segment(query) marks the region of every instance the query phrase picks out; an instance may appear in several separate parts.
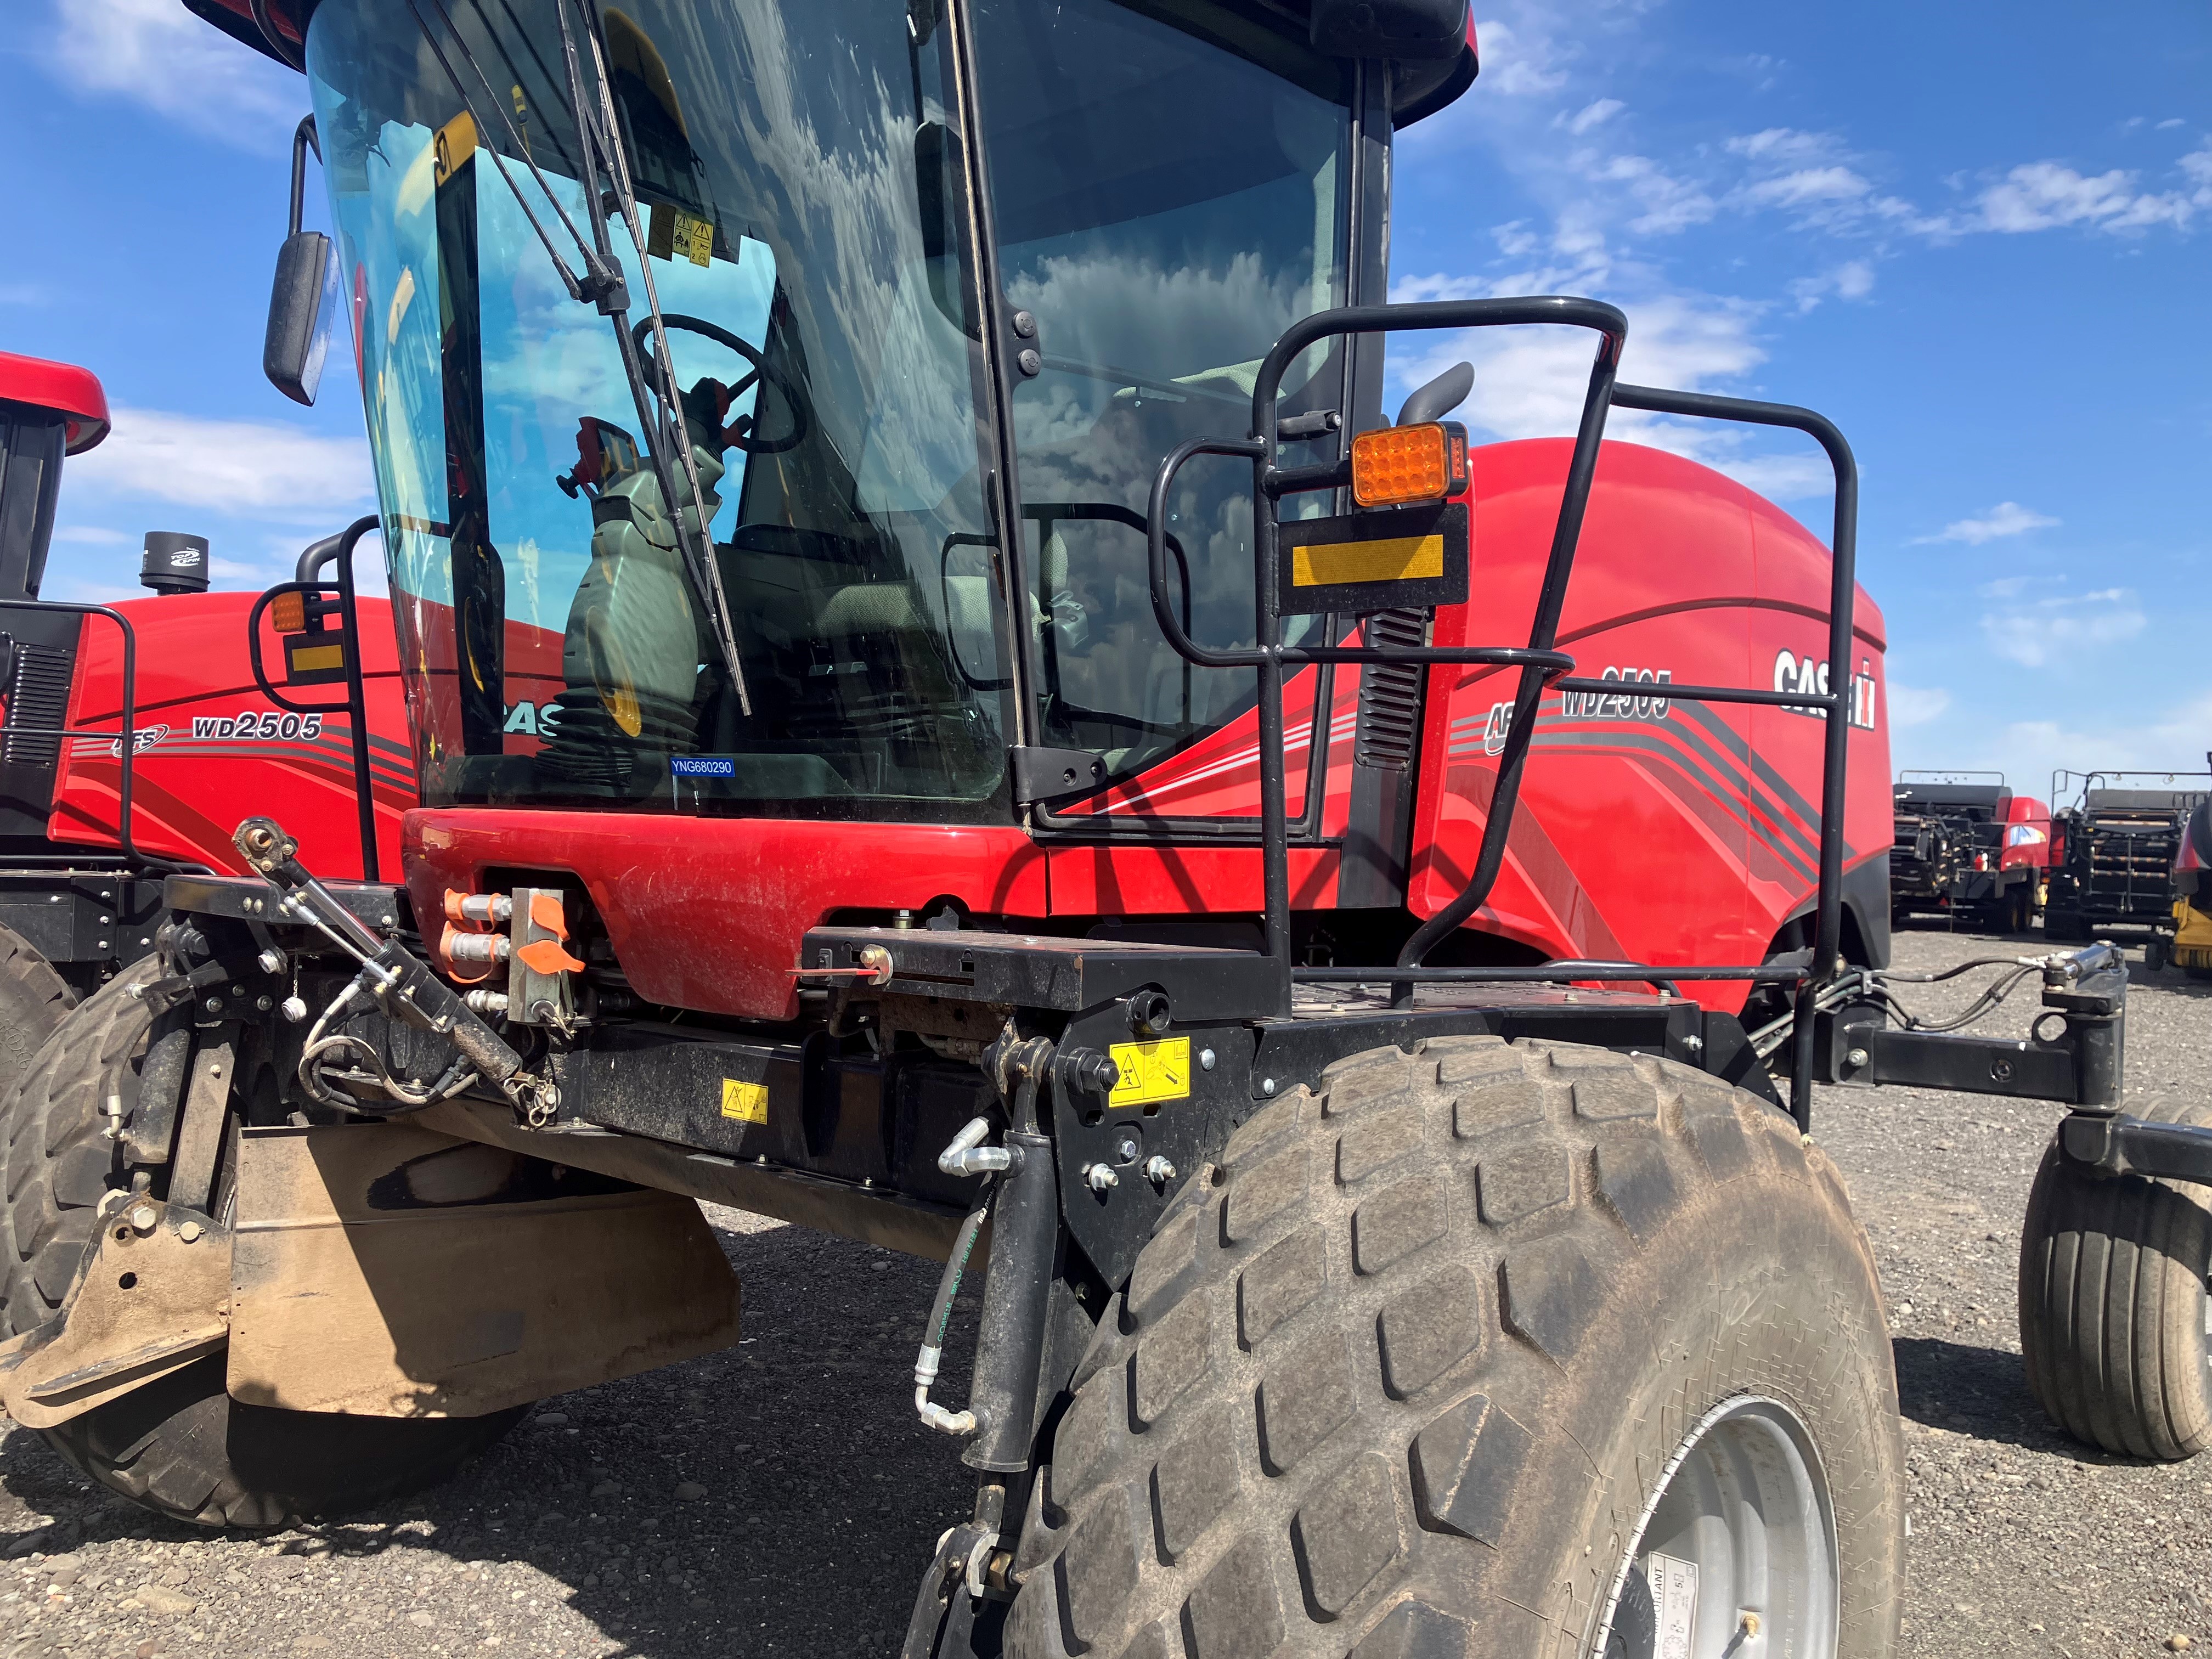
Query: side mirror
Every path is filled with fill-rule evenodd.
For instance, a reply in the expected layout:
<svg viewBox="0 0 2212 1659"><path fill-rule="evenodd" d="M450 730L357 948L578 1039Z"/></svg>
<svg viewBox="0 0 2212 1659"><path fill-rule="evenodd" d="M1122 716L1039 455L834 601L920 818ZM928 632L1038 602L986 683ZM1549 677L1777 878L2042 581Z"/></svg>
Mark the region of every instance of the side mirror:
<svg viewBox="0 0 2212 1659"><path fill-rule="evenodd" d="M1457 57L1468 46L1468 0L1315 0L1310 15L1310 37L1316 49L1332 57L1422 61L1448 60Z"/></svg>
<svg viewBox="0 0 2212 1659"><path fill-rule="evenodd" d="M272 291L264 345L264 367L268 380L287 397L301 404L313 404L340 302L336 261L331 240L319 231L302 231L288 237L281 248Z"/></svg>
<svg viewBox="0 0 2212 1659"><path fill-rule="evenodd" d="M290 399L305 405L313 404L340 303L337 263L331 240L321 233L302 229L306 155L312 147L320 155L312 114L301 121L294 137L289 234L280 251L271 295L264 343L264 370L270 383Z"/></svg>

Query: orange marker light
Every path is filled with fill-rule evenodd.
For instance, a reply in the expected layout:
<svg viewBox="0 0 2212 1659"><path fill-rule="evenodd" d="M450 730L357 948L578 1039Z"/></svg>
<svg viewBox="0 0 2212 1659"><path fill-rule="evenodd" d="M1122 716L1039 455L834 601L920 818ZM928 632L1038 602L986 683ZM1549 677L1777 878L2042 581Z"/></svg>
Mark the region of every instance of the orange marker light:
<svg viewBox="0 0 2212 1659"><path fill-rule="evenodd" d="M1401 428L1387 428L1358 434L1352 446L1352 493L1356 505L1369 507L1446 500L1467 483L1467 442L1464 429L1455 423L1431 422Z"/></svg>
<svg viewBox="0 0 2212 1659"><path fill-rule="evenodd" d="M271 603L268 612L274 629L280 635L303 632L307 626L305 592L297 590L280 593Z"/></svg>

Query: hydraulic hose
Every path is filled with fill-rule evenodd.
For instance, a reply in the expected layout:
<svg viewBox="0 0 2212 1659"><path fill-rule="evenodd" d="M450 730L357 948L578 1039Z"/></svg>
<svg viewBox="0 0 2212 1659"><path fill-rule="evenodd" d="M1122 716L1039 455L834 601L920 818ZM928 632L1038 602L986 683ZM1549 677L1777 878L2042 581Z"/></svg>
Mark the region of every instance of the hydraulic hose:
<svg viewBox="0 0 2212 1659"><path fill-rule="evenodd" d="M943 1346L957 1291L981 1226L989 1213L996 1179L987 1179L985 1191L976 1208L964 1218L939 1284L915 1367L915 1408L924 1424L957 1437L972 1434L978 1425L973 1411L951 1412L929 1400L929 1393L940 1368Z"/></svg>

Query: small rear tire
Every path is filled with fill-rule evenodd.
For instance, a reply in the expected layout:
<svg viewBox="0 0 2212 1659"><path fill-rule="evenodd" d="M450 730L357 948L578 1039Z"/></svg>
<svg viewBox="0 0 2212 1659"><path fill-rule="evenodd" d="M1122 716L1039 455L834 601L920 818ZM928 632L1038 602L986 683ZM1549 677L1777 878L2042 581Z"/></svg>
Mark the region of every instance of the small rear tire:
<svg viewBox="0 0 2212 1659"><path fill-rule="evenodd" d="M3 1097L28 1071L40 1051L76 1003L75 993L39 951L11 929L0 926L0 1097Z"/></svg>
<svg viewBox="0 0 2212 1659"><path fill-rule="evenodd" d="M1292 1659L1651 1653L1651 1567L1690 1560L1700 1578L1693 1652L1731 1651L1741 1612L1757 1612L1772 1650L1817 1659L1893 1654L1900 1607L1901 1459L1889 1342L1872 1256L1832 1166L1774 1107L1676 1063L1534 1040L1456 1037L1357 1055L1253 1117L1170 1203L1081 1365L1014 1564L1023 1584L1006 1627L1007 1659Z"/></svg>
<svg viewBox="0 0 2212 1659"><path fill-rule="evenodd" d="M2170 965L2171 958L2169 943L2161 936L2154 936L2144 945L2142 964L2144 971L2148 975L2161 972Z"/></svg>
<svg viewBox="0 0 2212 1659"><path fill-rule="evenodd" d="M2212 1193L2186 1182L2085 1174L2063 1159L2054 1136L2032 1188L2024 1224L2019 1285L2019 1317L2023 1357L2031 1390L2051 1418L2075 1439L2116 1454L2169 1461L2185 1460L2212 1444L2212 1380L2208 1380L2206 1274L2212 1267ZM2151 1121L2212 1126L2212 1107L2163 1105L2142 1114Z"/></svg>
<svg viewBox="0 0 2212 1659"><path fill-rule="evenodd" d="M214 1354L43 1432L50 1446L85 1474L158 1514L202 1525L264 1528L368 1507L441 1480L520 1420L520 1410L475 1418L406 1419L293 1412L242 1405L227 1395L225 1356ZM97 1206L110 1190L129 1187L132 1172L106 1133L105 1101L133 1106L152 1013L131 992L159 971L150 960L119 975L70 1013L19 1085L0 1102L0 1138L5 1138L5 1207L0 1207L0 1324L16 1335L58 1315L97 1224ZM157 1194L165 1172L153 1170Z"/></svg>

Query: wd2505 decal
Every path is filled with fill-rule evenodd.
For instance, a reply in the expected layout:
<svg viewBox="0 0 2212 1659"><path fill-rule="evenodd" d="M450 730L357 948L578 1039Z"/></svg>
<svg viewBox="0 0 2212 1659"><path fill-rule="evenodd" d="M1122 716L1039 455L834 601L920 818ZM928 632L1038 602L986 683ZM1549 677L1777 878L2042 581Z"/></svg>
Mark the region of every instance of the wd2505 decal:
<svg viewBox="0 0 2212 1659"><path fill-rule="evenodd" d="M1565 720L1606 720L1657 722L1669 719L1670 701L1643 688L1663 687L1672 683L1672 670L1607 665L1599 678L1621 684L1620 692L1563 691L1559 718ZM1482 736L1484 752L1491 757L1501 754L1509 735L1514 704L1509 701L1492 705Z"/></svg>
<svg viewBox="0 0 2212 1659"><path fill-rule="evenodd" d="M192 737L198 739L269 742L315 739L321 734L324 715L319 713L305 714L246 709L231 717L193 717Z"/></svg>
<svg viewBox="0 0 2212 1659"><path fill-rule="evenodd" d="M1803 695L1828 695L1830 663L1807 656L1801 659L1785 648L1778 653L1774 664L1773 690ZM1858 672L1851 679L1849 724L1856 729L1874 730L1877 708L1876 684L1871 672L1871 659L1863 659ZM1808 718L1826 719L1826 711L1818 708L1790 708L1786 712Z"/></svg>

